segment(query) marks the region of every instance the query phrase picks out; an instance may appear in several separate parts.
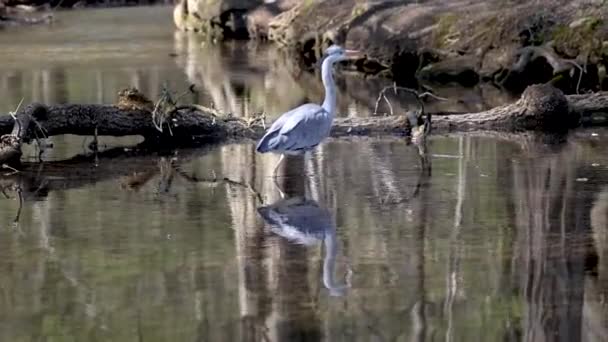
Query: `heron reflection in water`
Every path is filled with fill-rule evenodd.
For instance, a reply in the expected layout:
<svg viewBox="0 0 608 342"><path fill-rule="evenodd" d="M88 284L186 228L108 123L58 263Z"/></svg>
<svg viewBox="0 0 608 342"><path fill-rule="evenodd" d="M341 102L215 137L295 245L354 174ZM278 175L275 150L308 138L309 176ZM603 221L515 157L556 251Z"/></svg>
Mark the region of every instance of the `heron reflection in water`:
<svg viewBox="0 0 608 342"><path fill-rule="evenodd" d="M337 62L358 57L359 53L354 50L346 50L339 46L333 45L326 50L321 70L323 83L325 90L325 98L322 105L310 103L302 105L281 115L271 126L259 142L256 148L257 152L262 153L273 152L282 154L273 171L273 177L276 178L276 173L286 154L293 155L300 155L313 149L329 136L336 109L336 98L337 92L332 73L333 65Z"/></svg>
<svg viewBox="0 0 608 342"><path fill-rule="evenodd" d="M336 236L335 222L331 214L327 209L320 207L316 201L298 196L280 200L270 205L257 208L258 212L270 226L272 232L295 243L307 246L315 245L322 241L325 246L325 253L323 265L323 283L332 296L343 296L350 285L350 278L352 271L348 270L345 284L337 285L334 276L336 258L338 251L338 244Z"/></svg>

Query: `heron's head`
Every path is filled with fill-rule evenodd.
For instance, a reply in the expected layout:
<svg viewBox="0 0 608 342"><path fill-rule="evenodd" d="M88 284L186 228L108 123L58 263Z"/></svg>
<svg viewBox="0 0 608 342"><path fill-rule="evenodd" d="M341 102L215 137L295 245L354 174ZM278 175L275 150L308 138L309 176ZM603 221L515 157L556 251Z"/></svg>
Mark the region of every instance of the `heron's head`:
<svg viewBox="0 0 608 342"><path fill-rule="evenodd" d="M340 61L344 60L357 58L362 57L358 50L349 50L345 49L337 45L333 45L325 50L325 54L326 58L332 58L333 61Z"/></svg>

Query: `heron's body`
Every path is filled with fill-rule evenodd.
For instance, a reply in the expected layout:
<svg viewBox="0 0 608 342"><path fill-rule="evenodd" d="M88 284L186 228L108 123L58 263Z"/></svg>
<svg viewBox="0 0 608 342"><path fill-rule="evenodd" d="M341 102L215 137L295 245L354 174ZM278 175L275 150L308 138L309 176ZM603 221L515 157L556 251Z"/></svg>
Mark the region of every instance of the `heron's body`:
<svg viewBox="0 0 608 342"><path fill-rule="evenodd" d="M261 153L272 152L286 154L301 154L314 148L324 139L329 135L333 119L333 115L328 112L320 105L309 103L300 106L284 114L276 120L258 144L257 151Z"/></svg>
<svg viewBox="0 0 608 342"><path fill-rule="evenodd" d="M322 79L325 89L325 99L322 105L309 103L300 106L281 115L272 125L258 143L256 150L261 153L273 152L282 154L273 174L275 174L285 154L301 154L313 149L329 136L336 109L336 89L332 73L334 63L349 58L347 54L355 52L342 49L337 46L332 46L325 51L327 56L322 63Z"/></svg>

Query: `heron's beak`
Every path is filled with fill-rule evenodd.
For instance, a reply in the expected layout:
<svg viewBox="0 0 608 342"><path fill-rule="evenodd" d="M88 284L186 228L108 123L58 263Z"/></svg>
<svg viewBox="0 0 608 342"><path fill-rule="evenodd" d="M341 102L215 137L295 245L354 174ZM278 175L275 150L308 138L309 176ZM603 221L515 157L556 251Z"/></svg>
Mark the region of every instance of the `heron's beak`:
<svg viewBox="0 0 608 342"><path fill-rule="evenodd" d="M356 50L345 50L345 57L348 59L357 59L362 58L365 56L360 51Z"/></svg>

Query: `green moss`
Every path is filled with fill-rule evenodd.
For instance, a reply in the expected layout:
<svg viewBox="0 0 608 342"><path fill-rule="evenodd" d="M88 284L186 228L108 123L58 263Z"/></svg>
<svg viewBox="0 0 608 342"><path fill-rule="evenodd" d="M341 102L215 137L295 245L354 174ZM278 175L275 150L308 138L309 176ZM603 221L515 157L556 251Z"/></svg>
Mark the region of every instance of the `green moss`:
<svg viewBox="0 0 608 342"><path fill-rule="evenodd" d="M500 42L503 36L504 28L504 24L501 24L498 17L494 16L490 16L478 22L477 25L473 28L472 37L477 37L480 39L482 39L489 44L494 43Z"/></svg>
<svg viewBox="0 0 608 342"><path fill-rule="evenodd" d="M454 30L456 22L458 21L458 16L453 13L447 13L437 17L436 25L437 23L437 28L434 33L434 42L437 47L444 47L448 38L454 34L455 30Z"/></svg>
<svg viewBox="0 0 608 342"><path fill-rule="evenodd" d="M555 48L566 55L573 57L581 55L586 56L589 58L600 57L603 53L601 31L600 29L603 24L603 20L599 18L590 17L577 20L570 25L557 25L553 31L552 36Z"/></svg>
<svg viewBox="0 0 608 342"><path fill-rule="evenodd" d="M304 0L302 6L302 10L310 10L313 6L315 4L315 0Z"/></svg>
<svg viewBox="0 0 608 342"><path fill-rule="evenodd" d="M364 5L358 4L354 6L352 11L351 12L351 18L355 18L365 13L366 9Z"/></svg>

